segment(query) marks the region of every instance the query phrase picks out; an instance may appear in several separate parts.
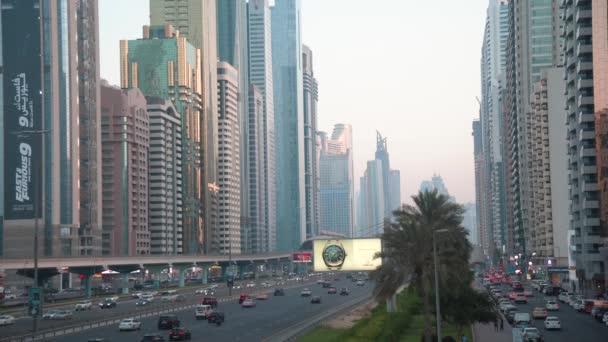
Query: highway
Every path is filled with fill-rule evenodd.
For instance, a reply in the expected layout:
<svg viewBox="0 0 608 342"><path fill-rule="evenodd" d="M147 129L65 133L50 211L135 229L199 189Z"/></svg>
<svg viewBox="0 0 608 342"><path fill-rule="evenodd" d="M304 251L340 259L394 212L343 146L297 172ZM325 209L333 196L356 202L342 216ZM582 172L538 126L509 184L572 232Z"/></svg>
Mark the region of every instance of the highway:
<svg viewBox="0 0 608 342"><path fill-rule="evenodd" d="M224 324L220 326L210 325L204 320L197 321L194 316L194 310L190 309L176 313L183 324L181 325L192 330L193 341L202 339L213 341L260 341L264 338L288 328L294 324L313 317L338 305L371 295L372 286L369 282L364 286L360 287L342 276L342 280L332 282L335 287L348 287L351 291L350 296L331 295L327 294L327 290L315 283L316 278L310 278L311 283L288 282L281 286L286 288L284 296L272 296L273 287L239 290L233 291L233 295L242 291L248 293L267 291L270 295L268 301L257 301L257 308L241 308L235 300L220 303L219 310L225 313L226 320ZM119 332L117 326L111 326L93 329L82 332L64 336L56 339L46 339L50 341L85 341L90 338L104 337L109 341L139 341L142 336L147 333L162 333L167 339L168 331L159 331L156 326L158 315L142 319L143 327L141 331L127 332ZM126 314L134 309L134 304L121 303L118 308L101 310L97 308L91 312L77 313L72 321L62 324L74 324L81 320L102 319L111 317L120 313ZM303 287L311 288L313 295L322 295L322 304L311 304L309 298L301 297L300 292ZM0 328L0 336L6 337L5 333L11 330L28 329L32 325L30 320L23 328L19 326ZM197 303L200 297L190 292L184 305ZM226 293L217 292L218 298Z"/></svg>
<svg viewBox="0 0 608 342"><path fill-rule="evenodd" d="M562 330L554 330L546 331L544 328L544 319L533 320L532 325L539 329L547 342L570 342L574 341L587 342L601 342L608 341L608 327L592 318L590 314L580 313L573 309L567 303L560 303L560 307L558 311L548 311L549 316L556 316L561 320ZM527 291L532 291L535 297L528 297L528 304L515 304L519 312L527 312L532 313L534 307L545 307L547 298L527 284L525 286ZM503 290L507 294L510 290L509 286L503 285ZM505 326L509 325L505 320ZM557 299L554 296L550 299Z"/></svg>

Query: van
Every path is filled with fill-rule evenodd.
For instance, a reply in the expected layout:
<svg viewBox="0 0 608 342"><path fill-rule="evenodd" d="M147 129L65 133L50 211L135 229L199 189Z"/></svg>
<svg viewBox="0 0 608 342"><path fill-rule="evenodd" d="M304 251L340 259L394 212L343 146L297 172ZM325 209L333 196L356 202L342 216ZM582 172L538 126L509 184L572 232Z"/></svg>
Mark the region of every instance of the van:
<svg viewBox="0 0 608 342"><path fill-rule="evenodd" d="M202 319L207 319L207 317L213 310L211 306L211 305L200 304L196 306L195 311L195 316L197 320Z"/></svg>
<svg viewBox="0 0 608 342"><path fill-rule="evenodd" d="M531 317L529 313L516 313L513 320L516 327L527 326L531 325Z"/></svg>

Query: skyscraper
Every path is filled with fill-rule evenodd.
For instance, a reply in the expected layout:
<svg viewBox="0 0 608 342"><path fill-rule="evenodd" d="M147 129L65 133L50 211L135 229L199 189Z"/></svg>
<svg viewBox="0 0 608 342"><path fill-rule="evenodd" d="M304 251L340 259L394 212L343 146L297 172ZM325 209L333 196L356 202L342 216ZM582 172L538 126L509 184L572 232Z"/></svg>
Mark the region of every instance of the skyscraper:
<svg viewBox="0 0 608 342"><path fill-rule="evenodd" d="M238 72L238 108L240 139L240 191L241 215L240 219L242 247L244 252L246 246L245 240L247 235L245 231L248 227L249 198L248 171L248 140L247 136L248 128L248 108L249 78L248 29L247 1L243 0L235 1L218 1L217 6L217 39L219 60L227 62L233 66Z"/></svg>
<svg viewBox="0 0 608 342"><path fill-rule="evenodd" d="M304 145L303 98L303 81L301 33L301 0L281 0L276 2L271 12L272 18L272 57L273 71L276 145L277 243L277 248L282 251L298 249L306 237L306 211Z"/></svg>
<svg viewBox="0 0 608 342"><path fill-rule="evenodd" d="M486 220L486 215L488 214L487 205L488 203L484 199L485 180L483 176L485 167L482 140L482 128L480 120L474 120L472 124L472 131L474 146L474 163L475 173L476 215L478 238L478 243L480 244L485 255L489 256L493 255L494 245L490 227L488 227L488 220Z"/></svg>
<svg viewBox="0 0 608 342"><path fill-rule="evenodd" d="M313 65L313 55L311 50L308 46L304 45L302 47L303 54L302 58L303 66L303 112L304 134L305 183L306 211L306 237L309 238L318 234L320 221L319 208L319 198L317 152L317 114L318 86L317 81L314 76Z"/></svg>
<svg viewBox="0 0 608 342"><path fill-rule="evenodd" d="M203 253L205 241L204 228L204 217L201 182L201 150L204 134L202 122L203 118L202 94L201 53L182 36L178 36L171 25L164 26L144 26L144 39L121 41L121 88L138 87L144 95L162 98L173 102L182 119L182 178L183 200L182 214L183 224L183 253L188 254Z"/></svg>
<svg viewBox="0 0 608 342"><path fill-rule="evenodd" d="M173 0L150 0L150 23L154 26L163 26L169 24L179 31L180 37L185 37L194 48L200 50L200 76L202 80L200 86L201 105L202 111L200 125L202 132L201 141L201 177L203 200L204 221L199 228L199 233L205 237L201 242L205 251L210 249L210 236L214 230L217 217L217 156L218 152L217 145L218 138L217 115L217 60L218 56L217 43L217 15L216 0L181 0L177 2ZM189 61L190 65L194 67L193 62ZM187 115L181 111L182 115Z"/></svg>
<svg viewBox="0 0 608 342"><path fill-rule="evenodd" d="M39 246L42 256L72 256L101 254L101 233L99 225L99 207L81 207L81 196L88 195L93 184L88 182L81 189L80 180L99 181L98 160L99 132L94 129L84 132L99 118L97 52L97 3L93 1L75 0L68 1L2 0L2 65L3 73L2 96L6 100L0 118L3 123L2 166L4 170L4 179L0 188L4 194L1 204L3 220L0 230L2 238L0 253L6 257L22 257L31 255L31 244L36 217L40 219ZM99 205L99 196L90 200L91 205ZM81 140L87 150L81 155ZM79 51L87 54L77 59ZM85 122L86 128L78 120L82 118ZM87 217L81 226L81 216ZM81 173L85 173L87 178L81 179Z"/></svg>
<svg viewBox="0 0 608 342"><path fill-rule="evenodd" d="M576 273L570 275L570 280L578 279L578 287L584 291L600 286L605 281L601 274L605 273L606 261L599 252L606 235L605 213L607 204L605 195L606 167L603 162L606 158L605 140L606 136L605 112L606 106L606 68L605 64L606 48L606 2L586 0L574 2L564 2L562 12L564 32L563 49L564 77L566 81L566 102L568 138L570 208L572 214L570 246L576 268Z"/></svg>
<svg viewBox="0 0 608 342"><path fill-rule="evenodd" d="M401 191L400 186L401 188L400 171L398 170L390 170L389 181L391 186L390 201L390 207L392 211L398 209L401 205Z"/></svg>
<svg viewBox="0 0 608 342"><path fill-rule="evenodd" d="M240 202L241 198L240 145L241 138L240 131L240 123L238 97L239 92L238 88L239 82L238 71L227 62L219 62L217 71L218 77L218 159L218 167L220 171L218 177L219 192L218 197L219 206L217 228L212 235L212 251L218 251L222 254L241 254L241 206Z"/></svg>
<svg viewBox="0 0 608 342"><path fill-rule="evenodd" d="M263 215L260 219L261 231L265 235L259 237L261 247L253 249L261 252L266 251L276 250L276 168L274 98L271 27L271 15L268 0L251 0L248 4L248 35L249 57L249 81L255 86L255 90L250 87L249 94L259 91L263 101L260 105L257 100L249 100L249 116L250 120L259 110L263 110L263 117L260 123L263 135L256 140L262 147L262 153L259 157L263 169L258 173L265 178L260 180L262 188L260 196L253 200L250 194L250 213L254 205L261 205ZM257 162L251 158L259 158L249 153L248 166ZM255 129L253 123L249 122L248 133ZM259 151L255 147L250 145L249 151ZM249 178L251 182L252 171Z"/></svg>
<svg viewBox="0 0 608 342"><path fill-rule="evenodd" d="M387 141L386 137L383 138L381 134L377 131L377 142L375 155L375 159L380 161L382 166L381 174L382 182L384 189L382 193L384 197L383 201L385 214L384 217L392 217L392 211L390 206L391 200L391 193L392 187L390 183L390 163L387 146Z"/></svg>
<svg viewBox="0 0 608 342"><path fill-rule="evenodd" d="M354 234L354 182L353 163L352 130L351 125L341 124L336 124L329 140L326 133L321 132L319 167L320 183L320 230L339 233L352 238Z"/></svg>
<svg viewBox="0 0 608 342"><path fill-rule="evenodd" d="M146 99L138 88L124 89L106 84L101 85L101 116L103 187L103 218L102 251L104 255L119 256L130 256L150 254L150 234L148 222L148 179L149 125Z"/></svg>
<svg viewBox="0 0 608 342"><path fill-rule="evenodd" d="M184 242L183 237L183 220L182 205L183 201L182 159L182 117L170 100L154 97L146 97L149 120L150 141L149 158L149 210L150 254L182 254Z"/></svg>

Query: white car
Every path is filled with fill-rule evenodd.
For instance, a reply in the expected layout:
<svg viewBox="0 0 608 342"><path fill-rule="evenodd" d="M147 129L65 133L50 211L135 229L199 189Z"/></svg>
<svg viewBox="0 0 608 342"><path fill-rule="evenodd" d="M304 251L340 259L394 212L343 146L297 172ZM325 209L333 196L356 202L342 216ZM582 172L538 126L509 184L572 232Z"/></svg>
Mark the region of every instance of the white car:
<svg viewBox="0 0 608 342"><path fill-rule="evenodd" d="M546 318L544 322L544 326L546 330L553 330L551 329L561 330L561 323L558 317L552 316L550 316Z"/></svg>
<svg viewBox="0 0 608 342"><path fill-rule="evenodd" d="M251 288L256 286L256 284L254 283L247 283L246 286L247 288Z"/></svg>
<svg viewBox="0 0 608 342"><path fill-rule="evenodd" d="M139 299L141 295L142 297L143 293L144 292L136 292L132 294L132 298L137 299Z"/></svg>
<svg viewBox="0 0 608 342"><path fill-rule="evenodd" d="M310 289L306 288L301 291L301 296L304 297L308 297L312 295L312 291Z"/></svg>
<svg viewBox="0 0 608 342"><path fill-rule="evenodd" d="M90 301L82 301L78 303L77 303L74 310L77 311L91 310L92 308L92 302Z"/></svg>
<svg viewBox="0 0 608 342"><path fill-rule="evenodd" d="M195 293L196 294L205 294L206 290L207 289L201 288L200 288L196 290Z"/></svg>
<svg viewBox="0 0 608 342"><path fill-rule="evenodd" d="M602 318L602 322L606 323L607 326L608 324L608 312L604 313L604 314Z"/></svg>
<svg viewBox="0 0 608 342"><path fill-rule="evenodd" d="M54 319L54 318L59 311L57 310L49 310L45 312L44 313L42 317L44 319Z"/></svg>
<svg viewBox="0 0 608 342"><path fill-rule="evenodd" d="M558 300L563 303L568 303L570 298L570 297L574 295L573 293L565 292L561 292L558 296Z"/></svg>
<svg viewBox="0 0 608 342"><path fill-rule="evenodd" d="M150 294L144 294L140 296L139 299L144 300L147 302L152 302L154 300L154 296Z"/></svg>
<svg viewBox="0 0 608 342"><path fill-rule="evenodd" d="M559 304L554 300L548 300L546 303L546 310L549 311L558 311L559 309Z"/></svg>
<svg viewBox="0 0 608 342"><path fill-rule="evenodd" d="M123 319L119 324L119 331L132 330L141 330L142 324L139 320L131 318L126 318L128 319Z"/></svg>
<svg viewBox="0 0 608 342"><path fill-rule="evenodd" d="M7 315L0 315L0 326L13 324L15 323L15 319L13 316Z"/></svg>
<svg viewBox="0 0 608 342"><path fill-rule="evenodd" d="M366 283L362 280L358 280L356 283L357 286L364 286L365 284Z"/></svg>

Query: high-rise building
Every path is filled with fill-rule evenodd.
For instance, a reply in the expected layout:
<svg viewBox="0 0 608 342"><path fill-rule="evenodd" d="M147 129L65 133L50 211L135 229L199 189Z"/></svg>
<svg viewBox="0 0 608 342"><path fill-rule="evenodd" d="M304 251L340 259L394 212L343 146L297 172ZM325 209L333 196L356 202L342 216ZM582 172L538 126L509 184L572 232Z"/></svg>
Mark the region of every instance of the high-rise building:
<svg viewBox="0 0 608 342"><path fill-rule="evenodd" d="M150 254L150 233L148 225L148 163L149 141L149 123L146 98L138 88L124 89L106 84L101 84L101 114L102 158L103 218L102 251L104 255L119 256L129 256Z"/></svg>
<svg viewBox="0 0 608 342"><path fill-rule="evenodd" d="M318 90L318 84L313 72L313 55L311 50L307 45L302 45L303 81L303 112L304 132L305 190L306 206L306 237L309 238L318 235L319 230L320 218L318 172L319 169L317 157L317 112Z"/></svg>
<svg viewBox="0 0 608 342"><path fill-rule="evenodd" d="M183 200L182 177L182 122L181 115L170 100L156 97L147 97L147 110L149 118L150 145L149 154L149 214L150 254L170 255L183 253L183 227L182 206Z"/></svg>
<svg viewBox="0 0 608 342"><path fill-rule="evenodd" d="M571 233L570 244L576 269L570 276L571 280L578 279L578 287L584 291L603 286L606 261L602 257L599 250L604 240L606 225L602 226L602 214L606 205L604 200L605 165L601 162L605 161L605 118L606 96L603 92L606 88L606 68L605 64L606 48L606 12L606 2L587 0L585 1L564 1L562 10L563 28L563 56L566 99L567 123L569 185L571 220Z"/></svg>
<svg viewBox="0 0 608 342"><path fill-rule="evenodd" d="M164 26L145 26L143 39L124 41L120 42L121 88L138 88L147 96L157 97L171 101L181 115L182 133L182 180L183 202L182 206L183 234L183 253L188 254L203 253L205 244L205 231L201 178L201 158L204 135L203 122L201 55L200 50L193 46L170 25Z"/></svg>
<svg viewBox="0 0 608 342"><path fill-rule="evenodd" d="M382 234L385 220L387 219L385 207L385 188L383 174L383 164L381 159L375 159L367 162L367 166L363 176L360 179L360 189L361 199L359 208L361 217L357 230L356 237L376 237Z"/></svg>
<svg viewBox="0 0 608 342"><path fill-rule="evenodd" d="M482 96L480 102L480 120L482 132L482 146L484 166L482 175L484 188L480 189L485 213L481 216L485 221L483 225L488 236L492 239L491 244L505 251L510 243L507 243L505 169L503 158L503 143L504 129L502 123L503 99L505 78L506 48L508 33L508 2L504 0L489 0L481 54L481 84Z"/></svg>
<svg viewBox="0 0 608 342"><path fill-rule="evenodd" d="M254 155L258 149L254 146L248 146L249 154L248 166L258 162L251 158L260 158L262 170L257 172L263 179L259 180L262 189L260 195L254 199L250 193L249 213L256 206L260 206L263 215L260 219L261 226L260 230L264 235L256 238L260 241L259 247L253 249L260 252L276 250L276 171L274 98L271 27L271 15L268 0L250 0L248 4L248 35L249 57L249 81L256 89L249 88L249 94L259 92L263 101L260 105L256 99L249 99L249 118L252 119L260 109L264 111L260 124L263 136L257 138L256 142L262 147L262 154L258 156ZM257 124L248 121L248 131L257 130ZM255 172L251 170L249 178L251 183L251 177ZM250 184L249 189L256 188ZM248 144L252 142L248 138ZM247 220L254 220L252 217Z"/></svg>
<svg viewBox="0 0 608 342"><path fill-rule="evenodd" d="M267 178L265 174L264 159L264 154L266 133L264 123L265 114L264 107L264 97L260 90L254 85L250 85L248 98L250 103L248 107L249 109L247 120L247 141L248 149L247 158L241 163L247 163L247 185L248 183L247 199L241 199L248 201L247 211L245 215L246 221L242 223L243 229L241 230L242 248L246 253L260 253L269 251L270 242L268 229L269 229L266 218L267 209L266 182Z"/></svg>
<svg viewBox="0 0 608 342"><path fill-rule="evenodd" d="M531 239L530 232L531 199L530 192L530 162L528 158L532 143L529 138L527 115L530 111L530 101L534 84L540 80L542 70L562 64L562 39L560 39L562 23L559 15L560 7L560 0L548 1L509 1L509 32L506 55L506 91L504 95L504 118L505 140L504 152L509 160L507 182L511 187L507 192L507 205L511 228L513 232L513 245L506 249L507 254L521 254L525 256L534 252L528 250L526 243Z"/></svg>
<svg viewBox="0 0 608 342"><path fill-rule="evenodd" d="M79 99L80 175L80 227L79 234L81 238L80 255L101 254L101 226L102 192L99 186L102 182L101 171L101 157L100 108L99 34L98 1L94 0L76 0L78 45L78 92Z"/></svg>
<svg viewBox="0 0 608 342"><path fill-rule="evenodd" d="M97 52L97 2L80 0L62 1L14 0L2 0L1 41L3 80L2 89L3 109L0 115L3 125L3 136L1 165L4 177L0 187L4 194L0 203L2 220L0 227L0 254L6 257L30 257L33 251L25 246L31 246L36 218L39 222L39 248L41 256L63 257L101 254L100 207L100 196L87 197L92 206L82 206L81 196L89 195L99 179L99 132L90 127L99 118ZM87 150L81 156L81 141ZM79 186L81 180L87 181L83 188ZM87 219L81 224L82 215ZM86 120L84 125L78 120Z"/></svg>
<svg viewBox="0 0 608 342"><path fill-rule="evenodd" d="M326 133L320 131L320 152L319 165L320 187L320 230L338 233L348 237L353 237L354 233L354 181L352 135L352 126L344 124L336 124L329 140Z"/></svg>
<svg viewBox="0 0 608 342"><path fill-rule="evenodd" d="M392 217L392 210L390 206L391 200L391 193L392 187L390 183L390 163L388 151L387 146L387 140L385 136L384 139L378 131L377 133L377 143L375 155L375 159L381 161L382 167L382 182L384 187L383 194L384 198L383 200L385 213L384 217Z"/></svg>
<svg viewBox="0 0 608 342"><path fill-rule="evenodd" d="M217 114L217 64L218 60L217 39L217 15L216 0L150 0L150 23L154 26L172 25L178 31L180 37L185 37L194 48L200 50L200 58L196 67L199 68L201 81L200 85L201 109L200 125L201 135L200 159L201 165L200 170L203 198L204 221L200 223L199 232L202 236L200 241L185 239L193 245L200 244L204 251L208 251L211 246L210 235L214 232L217 219L217 196L218 192L217 177L217 143L218 139ZM191 67L195 67L193 60L188 62ZM188 115L180 110L183 116ZM185 143L184 148L189 147ZM178 104L174 103L179 110Z"/></svg>
<svg viewBox="0 0 608 342"><path fill-rule="evenodd" d="M401 205L401 191L400 186L401 188L400 171L398 170L390 170L390 175L389 182L391 186L390 201L390 207L392 211L398 209Z"/></svg>
<svg viewBox="0 0 608 342"><path fill-rule="evenodd" d="M249 113L248 106L249 78L248 29L247 1L243 0L235 1L218 1L217 6L217 39L219 60L227 62L233 66L238 72L238 108L240 139L240 191L241 215L240 219L241 231L241 243L242 251L246 251L246 241L249 218L248 214L250 205L249 200L248 169L248 124L247 120Z"/></svg>
<svg viewBox="0 0 608 342"><path fill-rule="evenodd" d="M463 227L467 230L468 234L468 238L470 242L473 246L478 246L479 244L477 228L476 207L475 203L468 202L464 204L465 211L463 217Z"/></svg>
<svg viewBox="0 0 608 342"><path fill-rule="evenodd" d="M532 149L529 153L528 159L530 163L530 195L531 209L530 234L531 238L527 245L536 255L532 259L541 265L547 265L550 259L551 264L564 267L569 265L568 233L570 219L568 193L568 160L566 140L564 125L566 118L563 73L563 68L550 68L542 71L540 80L533 87L533 96L531 100L531 111L528 115L529 123L529 138L532 143Z"/></svg>
<svg viewBox="0 0 608 342"><path fill-rule="evenodd" d="M306 214L304 140L303 103L303 72L301 34L301 0L281 0L276 2L271 11L272 21L272 53L274 96L275 130L276 138L276 182L277 248L282 251L298 249L306 237Z"/></svg>
<svg viewBox="0 0 608 342"><path fill-rule="evenodd" d="M440 175L434 174L431 180L422 181L420 187L419 192L428 192L437 191L439 194L447 196L453 201L456 202L455 198L450 195L442 177Z"/></svg>
<svg viewBox="0 0 608 342"><path fill-rule="evenodd" d="M238 96L239 92L238 88L239 82L238 71L227 62L219 62L217 71L218 77L218 167L219 171L218 178L219 191L218 198L219 206L217 228L212 235L212 251L217 251L222 254L241 254L241 248L241 201L240 142L240 124Z"/></svg>
<svg viewBox="0 0 608 342"><path fill-rule="evenodd" d="M480 120L474 120L472 124L474 147L475 188L476 192L476 214L478 241L479 245L481 245L484 255L490 256L493 255L494 245L492 236L490 229L487 225L487 221L484 216L488 213L487 207L487 203L484 199L483 189L485 189L484 178L484 166L485 168L482 140L482 128Z"/></svg>

